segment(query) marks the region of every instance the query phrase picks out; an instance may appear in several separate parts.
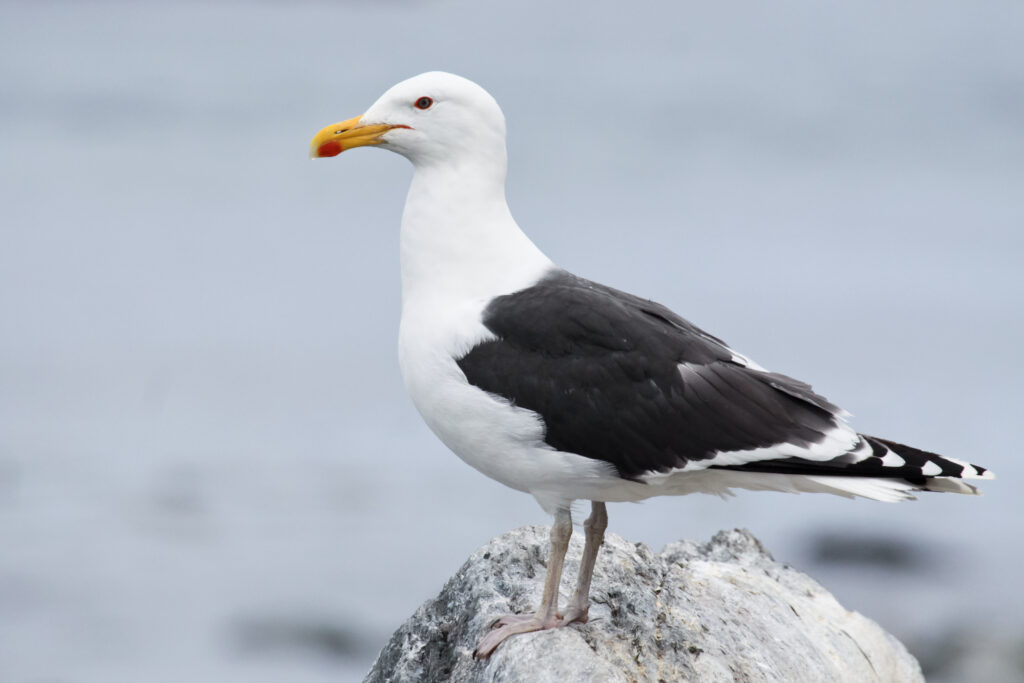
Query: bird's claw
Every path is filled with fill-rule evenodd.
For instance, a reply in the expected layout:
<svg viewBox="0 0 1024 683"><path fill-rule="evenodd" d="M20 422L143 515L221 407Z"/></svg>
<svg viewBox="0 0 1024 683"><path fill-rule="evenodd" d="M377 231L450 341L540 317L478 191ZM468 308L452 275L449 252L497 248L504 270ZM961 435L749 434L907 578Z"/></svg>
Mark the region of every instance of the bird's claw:
<svg viewBox="0 0 1024 683"><path fill-rule="evenodd" d="M513 635L561 627L569 623L556 614L546 619L533 615L523 615L509 614L501 617L493 623L492 628L480 641L474 653L477 658L485 659L507 638Z"/></svg>

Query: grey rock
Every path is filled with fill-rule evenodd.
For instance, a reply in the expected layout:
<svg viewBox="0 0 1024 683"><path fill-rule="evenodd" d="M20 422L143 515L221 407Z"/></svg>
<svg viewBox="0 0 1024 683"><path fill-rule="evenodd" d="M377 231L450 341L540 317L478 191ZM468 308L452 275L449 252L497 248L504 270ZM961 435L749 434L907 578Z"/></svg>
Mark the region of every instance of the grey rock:
<svg viewBox="0 0 1024 683"><path fill-rule="evenodd" d="M865 617L842 607L831 594L808 576L775 561L754 536L743 530L719 532L707 545L684 540L667 546L660 554L609 533L596 563L589 623L512 637L501 644L488 660L476 660L472 654L479 639L502 613L530 613L540 601L548 546L548 528L528 526L502 535L475 552L435 598L425 603L394 633L365 680L372 682L450 681L555 682L635 681L754 681L888 683L924 680L917 662L896 639ZM574 534L563 576L562 604L571 594L582 548L581 534Z"/></svg>

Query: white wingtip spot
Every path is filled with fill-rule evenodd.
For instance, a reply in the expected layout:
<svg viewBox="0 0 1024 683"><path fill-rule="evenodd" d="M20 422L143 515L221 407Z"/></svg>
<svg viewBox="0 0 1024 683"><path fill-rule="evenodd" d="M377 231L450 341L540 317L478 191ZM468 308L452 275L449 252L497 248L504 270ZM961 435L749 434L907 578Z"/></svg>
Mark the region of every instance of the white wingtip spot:
<svg viewBox="0 0 1024 683"><path fill-rule="evenodd" d="M906 464L906 460L892 450L887 450L881 460L883 467L891 467L895 468L904 466Z"/></svg>
<svg viewBox="0 0 1024 683"><path fill-rule="evenodd" d="M946 459L963 467L963 472L960 478L990 480L995 479L994 473L987 469L980 473L977 467L965 461L954 458L946 458Z"/></svg>
<svg viewBox="0 0 1024 683"><path fill-rule="evenodd" d="M924 476L929 477L940 475L942 471L941 467L934 462L929 460L925 464L921 469L921 472Z"/></svg>

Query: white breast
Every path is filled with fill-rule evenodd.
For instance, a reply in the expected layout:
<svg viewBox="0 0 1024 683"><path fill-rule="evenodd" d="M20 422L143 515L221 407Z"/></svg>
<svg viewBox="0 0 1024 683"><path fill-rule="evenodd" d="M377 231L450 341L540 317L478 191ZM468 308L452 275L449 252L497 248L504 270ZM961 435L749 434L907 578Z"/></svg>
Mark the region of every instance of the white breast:
<svg viewBox="0 0 1024 683"><path fill-rule="evenodd" d="M465 303L458 307L419 305L415 301L404 304L399 337L399 360L404 381L411 398L428 425L443 442L466 462L487 475L511 487L525 491L529 489L529 471L523 454L538 447L543 438L543 426L532 412L516 409L469 384L457 363L457 359L476 344L488 338L491 334L480 322L481 306Z"/></svg>
<svg viewBox="0 0 1024 683"><path fill-rule="evenodd" d="M575 499L635 499L634 495L613 495L609 488L624 483L607 463L552 449L544 443L544 423L535 412L514 406L504 399L486 392L468 383L456 360L475 345L494 336L481 322L482 302L468 303L458 307L418 305L426 302L407 301L404 305L399 337L399 360L406 387L416 407L431 430L462 460L484 474L514 489L531 493L548 512L568 506Z"/></svg>

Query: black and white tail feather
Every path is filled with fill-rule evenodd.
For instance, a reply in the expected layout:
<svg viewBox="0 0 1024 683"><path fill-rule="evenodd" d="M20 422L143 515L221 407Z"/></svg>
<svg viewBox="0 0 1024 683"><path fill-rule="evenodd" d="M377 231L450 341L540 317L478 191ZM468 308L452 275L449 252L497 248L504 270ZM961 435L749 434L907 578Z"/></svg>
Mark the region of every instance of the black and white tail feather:
<svg viewBox="0 0 1024 683"><path fill-rule="evenodd" d="M992 473L982 467L881 438L859 434L855 448L850 452L827 461L815 461L797 457L757 461L738 466L711 466L711 468L739 472L796 476L823 487L838 495L858 496L888 502L914 499L913 491L930 491L980 495L979 490L963 479L994 479ZM805 487L797 485L793 489L800 490Z"/></svg>
<svg viewBox="0 0 1024 683"><path fill-rule="evenodd" d="M796 456L761 459L737 465L716 465L712 459L708 469L787 477L782 487L796 491L818 491L823 489L830 493L848 497L862 497L885 502L896 502L915 499L913 491L929 491L980 495L979 489L963 479L994 479L994 475L983 467L879 437L856 433L845 423L849 413L814 392L811 386L787 376L768 372L742 355L733 352L732 362L745 366L748 370L773 378L768 382L774 388L811 407L829 415L833 428L820 443L853 437L852 446L840 455L822 460ZM782 454L790 444L782 443L772 449Z"/></svg>

